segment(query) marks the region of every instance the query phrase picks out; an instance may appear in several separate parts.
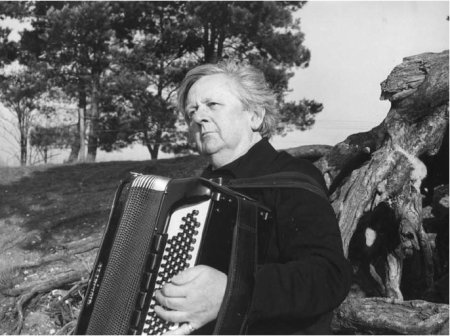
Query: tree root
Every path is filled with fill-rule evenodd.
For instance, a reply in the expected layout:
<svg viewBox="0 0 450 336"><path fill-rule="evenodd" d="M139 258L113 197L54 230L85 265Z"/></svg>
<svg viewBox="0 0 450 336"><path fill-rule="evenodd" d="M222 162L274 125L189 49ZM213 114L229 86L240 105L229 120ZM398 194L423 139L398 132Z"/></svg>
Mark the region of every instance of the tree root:
<svg viewBox="0 0 450 336"><path fill-rule="evenodd" d="M53 262L58 261L71 256L76 256L80 254L88 252L99 247L101 239L96 237L88 239L68 243L62 246L62 252L57 252L54 254L44 256L40 258L36 262L26 263L16 266L23 269L28 268L34 268L42 266Z"/></svg>
<svg viewBox="0 0 450 336"><path fill-rule="evenodd" d="M83 286L87 284L88 280L87 278L82 278L81 280L76 283L75 284L74 286L70 288L66 295L60 299L63 301L67 299L71 296L77 291L81 298L85 297L79 291Z"/></svg>
<svg viewBox="0 0 450 336"><path fill-rule="evenodd" d="M49 292L55 288L59 288L67 284L77 282L69 291L69 293L64 297L67 298L71 294L77 290L83 285L87 282L87 277L85 273L79 272L70 272L54 279L47 280L40 283L36 285L31 288L27 288L13 289L6 291L5 295L16 296L20 296L17 300L15 305L17 313L18 318L17 325L15 329L15 334L20 334L23 327L24 319L23 309L25 304L38 293L42 293Z"/></svg>
<svg viewBox="0 0 450 336"><path fill-rule="evenodd" d="M31 283L27 286L5 290L3 292L4 295L10 296L14 296L25 295L24 293L35 291L37 293L41 293L51 291L52 289L59 288L67 284L76 282L84 278L88 278L89 272L71 271L67 273L63 273L59 275L54 278L38 282Z"/></svg>
<svg viewBox="0 0 450 336"><path fill-rule="evenodd" d="M421 300L403 301L387 298L354 298L348 297L335 312L332 324L332 328L335 333L343 334L404 334L409 335L414 334L418 335L437 334L448 334L449 312L448 305L431 303Z"/></svg>
<svg viewBox="0 0 450 336"><path fill-rule="evenodd" d="M30 281L29 283L22 283L18 286L11 288L3 285L2 292L4 296L17 297L14 306L17 316L17 323L12 333L16 334L20 334L23 328L25 318L24 313L25 307L29 301L39 293L46 293L58 288L64 287L72 283L76 283L62 299L64 301L77 291L79 291L80 296L83 297L79 289L87 283L90 270L86 262L84 270L72 270L57 274L55 274L51 279ZM16 268L25 269L34 268L62 260L66 258L78 258L80 254L91 251L99 247L101 240L97 237L93 238L71 242L62 246L62 249L51 255L47 255L40 258L36 262L17 265Z"/></svg>
<svg viewBox="0 0 450 336"><path fill-rule="evenodd" d="M61 329L56 332L56 335L68 335L72 334L77 322L76 320L73 320L64 325Z"/></svg>
<svg viewBox="0 0 450 336"><path fill-rule="evenodd" d="M27 301L31 299L32 297L38 293L38 291L32 291L23 295L17 300L15 305L18 316L18 320L16 328L14 332L14 334L19 335L23 327L24 320L23 307Z"/></svg>

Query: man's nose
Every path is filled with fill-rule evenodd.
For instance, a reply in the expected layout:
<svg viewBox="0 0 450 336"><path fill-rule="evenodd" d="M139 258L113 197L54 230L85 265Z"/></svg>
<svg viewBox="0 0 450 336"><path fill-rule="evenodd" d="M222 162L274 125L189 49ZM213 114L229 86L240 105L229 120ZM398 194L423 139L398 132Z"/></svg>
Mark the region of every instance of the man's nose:
<svg viewBox="0 0 450 336"><path fill-rule="evenodd" d="M193 115L193 117L192 117L194 122L199 124L204 122L208 121L208 113L206 107L201 105L202 106L199 106Z"/></svg>

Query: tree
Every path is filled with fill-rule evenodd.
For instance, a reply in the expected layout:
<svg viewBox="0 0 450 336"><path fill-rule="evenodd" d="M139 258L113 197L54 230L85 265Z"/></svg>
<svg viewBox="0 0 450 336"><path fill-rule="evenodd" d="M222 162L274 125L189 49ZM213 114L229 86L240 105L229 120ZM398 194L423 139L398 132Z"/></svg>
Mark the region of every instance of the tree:
<svg viewBox="0 0 450 336"><path fill-rule="evenodd" d="M43 127L38 125L30 129L30 145L36 149L38 153L41 157L43 162L47 163L50 156L50 150L53 148L67 148L74 141L73 138L76 134L73 131L73 127L69 126L51 127Z"/></svg>
<svg viewBox="0 0 450 336"><path fill-rule="evenodd" d="M123 44L115 50L114 57L116 61L112 75L108 79L110 92L121 99L109 99L110 102L114 101L121 104L118 108L120 116L114 113L106 114L104 120L111 126L116 125L122 131L104 130L110 133L103 137L104 144L110 147L110 141L119 143L139 141L148 148L152 159L156 159L160 149L167 151L176 151L187 146L185 134L177 126L177 114L173 106L172 99L177 86L193 63L189 58L187 51L180 48L186 39L185 29L186 25L185 12L185 3L179 2L149 2L145 8L149 18L143 18L131 49ZM122 135L114 141L114 135Z"/></svg>
<svg viewBox="0 0 450 336"><path fill-rule="evenodd" d="M24 68L9 74L4 74L4 78L0 83L0 98L4 106L14 113L17 120L17 125L20 136L20 163L23 167L27 163L28 133L30 129L33 113L38 106L38 100L40 96L46 89L46 80L36 68Z"/></svg>
<svg viewBox="0 0 450 336"><path fill-rule="evenodd" d="M101 75L108 65L107 57L108 43L113 35L110 17L112 13L108 4L99 2L91 3L84 2L73 5L66 4L60 9L51 6L45 14L48 27L45 31L45 45L49 47L44 52L44 57L53 65L57 65L57 69L68 75L69 79L75 80L78 87L77 91L80 104L80 130L83 130L85 123L83 114L85 110L86 96L90 95L89 127L87 161L94 161L96 156L97 144L98 120L99 115L98 106L99 84ZM79 142L83 144L84 140Z"/></svg>
<svg viewBox="0 0 450 336"><path fill-rule="evenodd" d="M157 159L160 147L164 143L171 142L175 143L174 138L178 131L176 127L177 115L173 106L161 97L152 93L148 90L149 82L146 75L137 78L136 73L131 73L125 70L113 76L109 84L110 88L108 96L102 97L102 130L99 137L102 148L108 151L118 147L122 147L134 142L141 142L148 149L152 159Z"/></svg>
<svg viewBox="0 0 450 336"><path fill-rule="evenodd" d="M314 115L322 110L309 110L309 108L321 105L312 101L307 104L303 102L291 102L283 109L285 94L288 89L288 81L293 75L293 67L308 67L311 52L303 45L304 35L300 29L300 21L293 19L293 12L302 8L305 2L272 1L239 2L213 1L211 2L192 2L187 5L188 12L191 16L189 33L185 48L202 50L201 60L206 63L213 63L226 58L245 60L262 70L277 95L281 108L282 117L286 124L290 123L299 129L308 129L314 122Z"/></svg>
<svg viewBox="0 0 450 336"><path fill-rule="evenodd" d="M0 67L4 67L5 63L9 63L16 58L17 54L17 44L14 42L8 40L8 37L11 31L10 29L5 29L0 27Z"/></svg>
<svg viewBox="0 0 450 336"><path fill-rule="evenodd" d="M323 105L312 100L303 99L297 103L293 102L288 102L282 105L281 110L281 118L278 131L279 134L285 135L287 131L290 131L295 129L303 131L309 129L314 125L315 121L315 115L323 110Z"/></svg>
<svg viewBox="0 0 450 336"><path fill-rule="evenodd" d="M73 99L71 99L65 94L63 90L57 87L52 87L44 93L39 101L39 113L34 119L30 131L30 142L31 148L36 150L37 162L42 161L46 164L48 159L52 156L51 149L58 149L69 148L72 144L76 142L78 136L76 120L75 121L77 107Z"/></svg>
<svg viewBox="0 0 450 336"><path fill-rule="evenodd" d="M9 38L9 34L13 31L9 28L0 27L0 67L2 67L6 64L8 64L17 59L19 51L19 44L15 41L11 41ZM1 1L0 4L0 21L9 18L23 18L26 14L28 10L28 2Z"/></svg>
<svg viewBox="0 0 450 336"><path fill-rule="evenodd" d="M87 161L95 161L98 142L99 118L100 114L99 107L100 85L101 77L109 65L110 59L109 49L114 37L126 37L125 25L136 24L132 21L124 19L122 4L105 2L37 2L34 11L36 19L33 23L34 31L24 34L22 47L38 58L47 62L52 68L56 83L66 88L67 93L75 93L79 102L79 129L80 137L79 146L74 147L75 152L81 149L82 154L85 138L85 125L88 130ZM90 109L86 110L89 103Z"/></svg>
<svg viewBox="0 0 450 336"><path fill-rule="evenodd" d="M139 40L135 40L132 48L128 51L124 48L119 67L127 70L119 74L120 78L125 73L133 74L126 86L136 89L133 94L135 99L142 100L150 91L158 101L163 102L162 106L170 106L174 91L188 69L195 65L207 62L216 62L222 59L230 58L246 61L262 70L275 91L281 106L282 122L279 129L281 133L295 128L304 130L313 126L315 114L322 110L322 105L312 101L291 102L284 106L284 95L287 90L289 78L293 75L292 68L296 66L307 66L310 56L308 50L302 46L303 38L298 21L293 21L292 12L302 7L304 3L274 2L225 2L155 2L147 7L150 19L141 23L142 36ZM166 116L168 121L173 120L170 110L162 111L157 118L153 118L152 128L156 130L150 138L141 132L149 115L150 104L146 110L147 116L139 114L145 110L135 108L136 119L141 121L135 132L136 137L129 135L128 140L140 138L152 154L152 158L156 158L161 143L164 150L173 150L172 142L163 141L162 134L170 134L181 139L182 134L174 133L173 123L171 129L159 130L156 121L161 122L161 117ZM122 124L113 113L114 122L109 123L108 127ZM137 85L132 85L132 80L139 81ZM180 146L187 147L186 139ZM109 129L110 134L120 134ZM107 136L108 141L113 141L113 137ZM294 126L285 127L290 124Z"/></svg>
<svg viewBox="0 0 450 336"><path fill-rule="evenodd" d="M285 95L294 67L307 67L310 56L309 52L303 45L304 37L298 21L293 21L292 12L303 7L304 2L75 2L43 2L35 2L32 10L34 30L23 34L20 51L20 60L26 64L37 59L47 62L49 66L47 73L52 83L65 88L67 93L71 92L79 101L78 119L79 141L73 143L71 157L83 150L86 126L88 133L88 162L95 159L97 147L112 148L113 135L124 134L109 127L125 127L111 104L103 112L102 96L111 94L102 91L114 87L114 75L130 74L128 83L134 90L132 95L128 94L126 105L137 107L134 111L134 120L135 132L128 128L127 142L140 141L148 148L152 158L156 158L160 148L167 150L175 149L170 144L174 138L182 139L182 132L176 132L173 105L173 93L188 69L197 64L231 58L245 61L263 70L276 93L281 107L283 126L291 123L295 126L284 129L307 129L313 125L315 115L321 109L309 110L318 103L291 102L284 108ZM181 143L182 148L187 145L185 138ZM118 143L123 143L124 138L117 138ZM105 84L105 80L112 80L111 85ZM156 106L164 110L155 111Z"/></svg>

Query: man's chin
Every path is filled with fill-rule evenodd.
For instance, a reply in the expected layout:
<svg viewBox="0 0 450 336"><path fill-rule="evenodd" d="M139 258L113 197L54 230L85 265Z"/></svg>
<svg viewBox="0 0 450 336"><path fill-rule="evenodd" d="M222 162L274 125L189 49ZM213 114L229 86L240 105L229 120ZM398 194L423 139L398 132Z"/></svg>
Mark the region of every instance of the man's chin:
<svg viewBox="0 0 450 336"><path fill-rule="evenodd" d="M213 155L217 153L220 149L220 147L213 143L209 142L208 143L204 143L199 146L197 146L198 149L200 154L207 156Z"/></svg>
<svg viewBox="0 0 450 336"><path fill-rule="evenodd" d="M212 148L203 148L198 152L202 155L207 156L211 156L217 153L217 150L215 150Z"/></svg>

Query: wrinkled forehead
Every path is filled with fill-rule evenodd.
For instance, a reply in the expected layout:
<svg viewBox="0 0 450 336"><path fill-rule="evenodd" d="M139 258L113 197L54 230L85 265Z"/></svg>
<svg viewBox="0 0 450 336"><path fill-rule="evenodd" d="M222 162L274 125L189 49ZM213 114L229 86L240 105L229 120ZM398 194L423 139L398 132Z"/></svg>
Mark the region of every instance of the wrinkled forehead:
<svg viewBox="0 0 450 336"><path fill-rule="evenodd" d="M210 75L207 75L200 78L192 85L187 94L185 103L185 107L194 102L193 100L197 99L199 94L203 98L213 98L220 95L228 95L230 94L235 96L242 101L241 92L242 88L240 84L236 79L229 75L225 74L214 74Z"/></svg>

